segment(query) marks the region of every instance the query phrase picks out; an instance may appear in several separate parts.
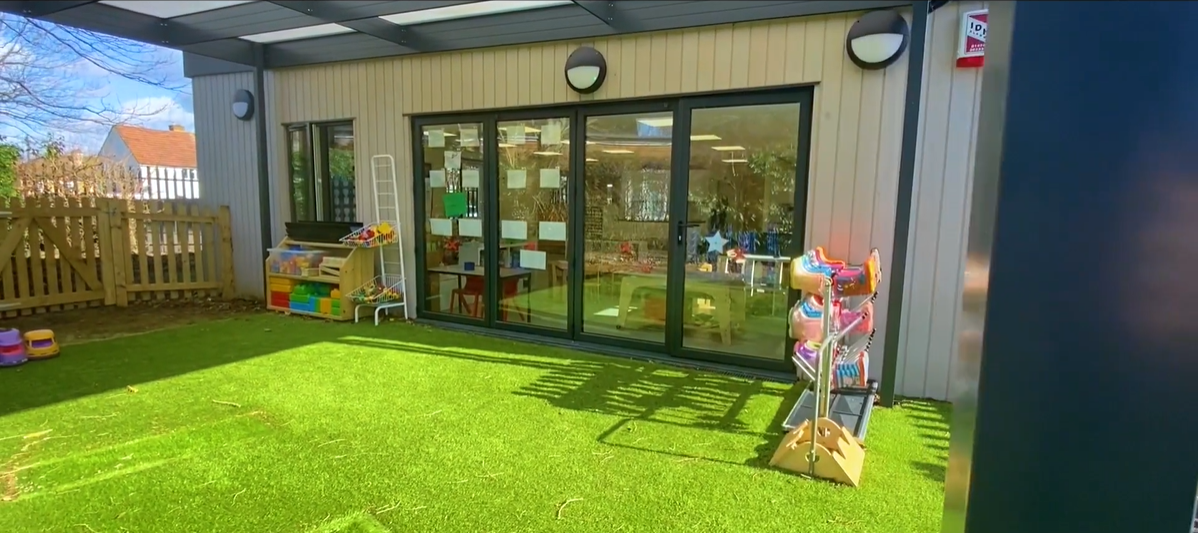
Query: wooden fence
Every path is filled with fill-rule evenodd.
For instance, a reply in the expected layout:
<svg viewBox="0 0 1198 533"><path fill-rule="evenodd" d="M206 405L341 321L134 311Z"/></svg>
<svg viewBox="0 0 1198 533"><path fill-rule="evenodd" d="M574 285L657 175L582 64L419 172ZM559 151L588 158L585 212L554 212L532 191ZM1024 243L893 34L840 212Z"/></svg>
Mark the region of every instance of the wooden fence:
<svg viewBox="0 0 1198 533"><path fill-rule="evenodd" d="M230 208L207 209L186 201L134 201L94 198L31 198L0 202L0 256L9 259L0 264L0 311L8 316L100 305L126 306L131 300L232 297L233 279Z"/></svg>

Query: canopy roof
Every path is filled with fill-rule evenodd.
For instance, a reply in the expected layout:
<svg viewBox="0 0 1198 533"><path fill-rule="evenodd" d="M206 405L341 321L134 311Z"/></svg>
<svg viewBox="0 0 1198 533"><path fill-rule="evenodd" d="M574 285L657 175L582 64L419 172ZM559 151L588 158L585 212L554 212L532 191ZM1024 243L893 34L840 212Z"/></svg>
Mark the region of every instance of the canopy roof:
<svg viewBox="0 0 1198 533"><path fill-rule="evenodd" d="M481 1L165 1L139 0L57 1L36 0L30 1L0 1L0 11L144 42L241 65L280 68L330 62L560 40L594 38L608 35L911 5L911 1L585 1L581 0Z"/></svg>

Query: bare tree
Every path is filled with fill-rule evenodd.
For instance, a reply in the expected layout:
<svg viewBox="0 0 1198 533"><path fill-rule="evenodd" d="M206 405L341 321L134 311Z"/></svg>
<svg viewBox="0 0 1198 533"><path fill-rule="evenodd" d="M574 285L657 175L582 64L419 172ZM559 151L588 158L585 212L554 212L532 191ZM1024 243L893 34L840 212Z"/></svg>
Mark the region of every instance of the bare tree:
<svg viewBox="0 0 1198 533"><path fill-rule="evenodd" d="M152 116L164 109L142 109L108 99L106 82L96 73L104 73L141 83L174 90L183 90L188 83L171 68L177 60L158 47L93 32L7 14L0 14L0 131L39 138L59 132L80 133Z"/></svg>

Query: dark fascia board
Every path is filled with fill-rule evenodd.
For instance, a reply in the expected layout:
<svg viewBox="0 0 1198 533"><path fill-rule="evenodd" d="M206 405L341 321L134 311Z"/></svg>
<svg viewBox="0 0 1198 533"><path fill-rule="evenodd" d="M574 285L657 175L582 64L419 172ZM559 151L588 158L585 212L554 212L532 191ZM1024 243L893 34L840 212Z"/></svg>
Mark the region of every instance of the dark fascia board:
<svg viewBox="0 0 1198 533"><path fill-rule="evenodd" d="M32 18L41 18L56 13L76 8L84 5L96 3L99 0L87 0L85 1L0 1L0 12L16 14Z"/></svg>
<svg viewBox="0 0 1198 533"><path fill-rule="evenodd" d="M423 52L440 52L565 40L582 40L626 33L648 32L752 21L911 6L911 1L874 0L870 1L808 1L804 2L752 1L723 2L707 1L673 2L614 2L615 18L620 21L621 29L614 28L583 9L572 5L415 25L409 28L420 44L419 50L360 34L349 34L273 44L267 48L267 67L272 69L413 54Z"/></svg>
<svg viewBox="0 0 1198 533"><path fill-rule="evenodd" d="M190 78L213 75L236 73L251 73L256 69L251 66L230 62L206 56L188 52L183 52L183 71L185 77Z"/></svg>
<svg viewBox="0 0 1198 533"><path fill-rule="evenodd" d="M155 45L181 49L236 63L253 65L252 45L247 41L227 42L221 41L221 45L190 49L175 45L175 39L200 42L211 40L204 32L173 23L171 19L164 19L140 14L98 3L86 3L45 15L37 18L44 21ZM41 2L23 3L9 2L0 6L0 10L23 16L24 7L16 8L12 4L27 6L36 5Z"/></svg>

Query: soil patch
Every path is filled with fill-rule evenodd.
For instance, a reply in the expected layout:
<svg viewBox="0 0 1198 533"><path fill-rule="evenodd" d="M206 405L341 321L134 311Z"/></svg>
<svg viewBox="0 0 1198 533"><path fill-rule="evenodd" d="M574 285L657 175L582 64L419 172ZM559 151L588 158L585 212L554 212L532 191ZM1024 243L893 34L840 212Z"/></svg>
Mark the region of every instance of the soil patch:
<svg viewBox="0 0 1198 533"><path fill-rule="evenodd" d="M194 324L206 321L232 318L263 311L261 302L250 300L234 300L230 301L205 299L201 300L171 300L130 302L125 308L109 306L51 312L8 318L0 318L0 328L14 328L24 331L36 329L52 329L61 344L70 344L111 338Z"/></svg>

